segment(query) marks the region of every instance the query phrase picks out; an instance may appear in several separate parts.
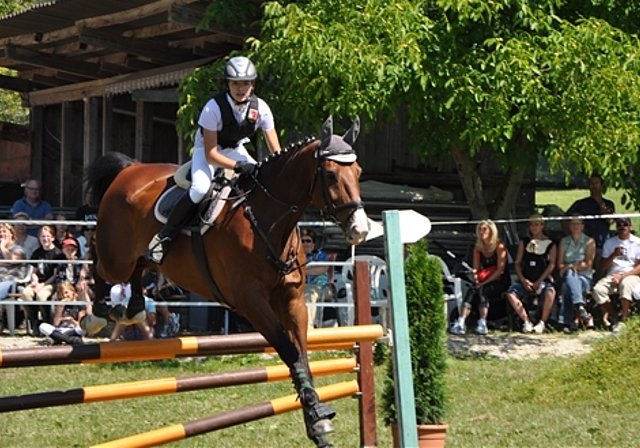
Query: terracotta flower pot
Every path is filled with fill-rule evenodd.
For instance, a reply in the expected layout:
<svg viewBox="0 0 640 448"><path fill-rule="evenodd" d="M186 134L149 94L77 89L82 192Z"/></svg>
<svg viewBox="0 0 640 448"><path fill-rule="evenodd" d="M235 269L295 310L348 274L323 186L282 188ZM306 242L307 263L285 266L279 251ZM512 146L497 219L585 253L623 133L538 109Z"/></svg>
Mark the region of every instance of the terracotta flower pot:
<svg viewBox="0 0 640 448"><path fill-rule="evenodd" d="M417 425L418 437L418 448L443 448L445 445L446 432L450 425ZM400 448L398 432L397 424L391 424L394 448Z"/></svg>

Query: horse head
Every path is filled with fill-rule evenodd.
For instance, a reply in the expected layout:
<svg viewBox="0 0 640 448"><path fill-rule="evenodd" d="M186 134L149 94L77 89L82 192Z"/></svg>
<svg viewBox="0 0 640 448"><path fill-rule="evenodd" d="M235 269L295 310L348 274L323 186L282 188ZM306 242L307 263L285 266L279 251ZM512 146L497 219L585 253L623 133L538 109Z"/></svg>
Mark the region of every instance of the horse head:
<svg viewBox="0 0 640 448"><path fill-rule="evenodd" d="M320 210L330 215L340 224L345 233L347 242L354 245L362 243L365 239L370 229L369 224L360 195L359 178L362 170L356 160L357 156L352 146L359 134L360 122L357 116L352 125L342 137L333 134L333 123L330 116L324 123L319 138L320 142L314 155L319 161L316 178L320 180L313 185L319 187L312 190L314 205Z"/></svg>

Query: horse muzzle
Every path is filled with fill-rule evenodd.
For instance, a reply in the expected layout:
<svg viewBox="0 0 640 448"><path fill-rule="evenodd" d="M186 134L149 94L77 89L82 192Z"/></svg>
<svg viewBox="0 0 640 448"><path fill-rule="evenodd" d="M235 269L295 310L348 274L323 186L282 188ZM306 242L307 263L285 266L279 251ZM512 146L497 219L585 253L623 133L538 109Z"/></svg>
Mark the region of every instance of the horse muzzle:
<svg viewBox="0 0 640 448"><path fill-rule="evenodd" d="M365 239L370 230L370 225L367 216L363 208L358 208L351 216L345 227L346 241L352 245L358 245L365 241Z"/></svg>

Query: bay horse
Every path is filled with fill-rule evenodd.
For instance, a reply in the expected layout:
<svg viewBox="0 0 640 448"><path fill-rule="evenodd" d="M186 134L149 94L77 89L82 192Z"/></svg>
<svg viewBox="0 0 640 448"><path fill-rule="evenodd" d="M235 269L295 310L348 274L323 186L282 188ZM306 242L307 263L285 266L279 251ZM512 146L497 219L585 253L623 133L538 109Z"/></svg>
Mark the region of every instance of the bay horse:
<svg viewBox="0 0 640 448"><path fill-rule="evenodd" d="M271 156L259 165L255 174L240 179L240 189L235 201L228 199L214 226L202 236L206 271L194 254L196 244L185 233L177 237L161 265L150 264L142 256L148 244L161 225L154 216L154 205L170 183L177 167L171 164L139 163L119 153L111 152L98 159L87 168L88 188L98 209L95 249L96 300L104 296L104 282L131 282L132 294L123 322L127 322L144 309L141 275L144 268L155 267L183 288L214 301L222 301L250 322L274 348L287 366L302 404L307 436L319 447L331 447L325 436L334 431L331 419L336 415L332 408L320 401L314 388L307 357L307 311L303 293L306 274L306 256L301 246L297 223L310 204L331 217L343 228L348 244L360 244L370 229L360 194L359 181L361 170L352 146L359 132L358 118L343 136L334 135L331 117L325 122L318 140L308 139Z"/></svg>

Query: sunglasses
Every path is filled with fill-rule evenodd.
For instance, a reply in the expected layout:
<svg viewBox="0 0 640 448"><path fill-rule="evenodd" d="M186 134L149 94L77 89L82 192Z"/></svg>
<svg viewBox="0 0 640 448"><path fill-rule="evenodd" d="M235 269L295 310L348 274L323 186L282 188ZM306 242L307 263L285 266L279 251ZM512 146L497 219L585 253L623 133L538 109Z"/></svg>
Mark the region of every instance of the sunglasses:
<svg viewBox="0 0 640 448"><path fill-rule="evenodd" d="M93 232L95 231L95 228L85 228L84 231L88 231Z"/></svg>
<svg viewBox="0 0 640 448"><path fill-rule="evenodd" d="M313 243L313 240L309 238L303 238L300 240L304 243Z"/></svg>
<svg viewBox="0 0 640 448"><path fill-rule="evenodd" d="M626 227L630 226L630 223L628 222L620 222L615 225L618 227Z"/></svg>

